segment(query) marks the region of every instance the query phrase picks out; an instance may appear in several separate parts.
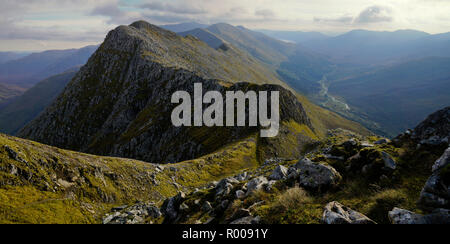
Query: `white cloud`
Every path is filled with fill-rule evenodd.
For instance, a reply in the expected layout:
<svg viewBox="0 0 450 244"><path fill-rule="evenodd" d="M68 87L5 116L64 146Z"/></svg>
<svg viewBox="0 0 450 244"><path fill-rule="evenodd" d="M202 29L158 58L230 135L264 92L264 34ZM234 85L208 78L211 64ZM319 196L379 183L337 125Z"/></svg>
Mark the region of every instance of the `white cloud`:
<svg viewBox="0 0 450 244"><path fill-rule="evenodd" d="M6 40L34 40L63 43L65 40L70 46L75 42L101 42L108 31L120 24L128 24L139 19L144 19L156 24L174 23L188 21L194 21L210 24L222 22L254 28L332 32L344 32L356 28L376 30L416 29L433 33L446 32L450 31L450 22L448 16L450 9L450 1L442 0L316 0L244 0L131 0L25 0L0 0L0 48L5 49L21 49L18 45Z"/></svg>
<svg viewBox="0 0 450 244"><path fill-rule="evenodd" d="M392 11L389 7L381 6L371 6L362 11L355 19L354 22L362 24L369 23L387 22L391 22L393 19L392 15Z"/></svg>

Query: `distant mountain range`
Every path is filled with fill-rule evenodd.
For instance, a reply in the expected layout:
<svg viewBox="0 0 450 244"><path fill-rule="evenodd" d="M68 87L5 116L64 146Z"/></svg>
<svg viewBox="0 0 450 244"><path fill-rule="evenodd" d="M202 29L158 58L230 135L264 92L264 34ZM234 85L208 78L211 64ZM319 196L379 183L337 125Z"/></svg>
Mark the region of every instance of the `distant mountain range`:
<svg viewBox="0 0 450 244"><path fill-rule="evenodd" d="M0 107L0 132L13 135L24 126L38 115L49 105L53 102L53 101L62 91L78 71L78 67L74 69L46 79L40 82L28 90L23 94L14 98L6 104Z"/></svg>
<svg viewBox="0 0 450 244"><path fill-rule="evenodd" d="M161 25L160 27L173 32L178 33L188 31L195 29L202 28L206 28L209 26L207 25L194 22L187 22L189 23L185 23L166 25Z"/></svg>
<svg viewBox="0 0 450 244"><path fill-rule="evenodd" d="M420 58L432 56L450 57L450 33L435 35L431 35L427 33L413 30L403 30L392 32L381 32L361 30L355 30L339 36L326 39L307 42L303 43L303 45L315 51L323 54L329 56L332 62L357 65L379 65L403 62L415 58Z"/></svg>
<svg viewBox="0 0 450 244"><path fill-rule="evenodd" d="M27 55L27 53L21 52L0 52L0 64L6 63L6 62L18 59Z"/></svg>
<svg viewBox="0 0 450 244"><path fill-rule="evenodd" d="M58 50L47 51L39 53L34 53L18 59L10 61L0 65L0 83L17 86L28 89L40 81L51 76L64 72L74 67L84 65L89 58L97 48L97 46L89 46L80 49Z"/></svg>
<svg viewBox="0 0 450 244"><path fill-rule="evenodd" d="M291 31L286 31L264 30L257 30L255 31L259 32L276 39L294 43L301 44L309 42L322 41L327 39L331 37L326 35L319 32L313 32Z"/></svg>

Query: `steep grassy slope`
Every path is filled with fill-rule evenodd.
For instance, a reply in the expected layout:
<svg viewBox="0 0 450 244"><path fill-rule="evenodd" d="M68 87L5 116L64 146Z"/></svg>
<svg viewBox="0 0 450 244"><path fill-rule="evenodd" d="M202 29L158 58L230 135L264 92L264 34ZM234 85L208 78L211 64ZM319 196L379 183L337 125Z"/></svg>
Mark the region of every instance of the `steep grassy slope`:
<svg viewBox="0 0 450 244"><path fill-rule="evenodd" d="M101 157L63 150L30 141L4 135L0 135L0 223L101 223L101 218L114 206L120 206L124 204L132 204L136 201L154 202L158 205L166 198L174 195L181 190L187 192L205 186L211 182L231 175L238 171L251 169L258 166L256 158L256 139L251 137L236 144L232 144L213 154L191 161L168 165L164 167L129 159Z"/></svg>
<svg viewBox="0 0 450 244"><path fill-rule="evenodd" d="M20 129L37 116L49 105L53 102L53 101L62 91L78 71L78 69L66 72L62 74L51 77L39 83L20 96L15 98L6 105L0 109L0 132L11 134L17 133Z"/></svg>
<svg viewBox="0 0 450 244"><path fill-rule="evenodd" d="M450 97L448 93L450 86L450 58L426 58L393 66L351 78L334 81L329 88L329 92L342 98L353 108L355 113L367 116L370 120L380 124L383 129L385 135L393 136L407 129L416 126L431 111L440 109L450 104Z"/></svg>

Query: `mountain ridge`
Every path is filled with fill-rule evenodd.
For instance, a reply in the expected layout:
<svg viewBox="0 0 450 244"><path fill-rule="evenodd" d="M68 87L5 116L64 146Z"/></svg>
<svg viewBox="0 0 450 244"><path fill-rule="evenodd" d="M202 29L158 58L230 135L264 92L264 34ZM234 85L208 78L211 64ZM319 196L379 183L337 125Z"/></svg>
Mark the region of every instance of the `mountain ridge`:
<svg viewBox="0 0 450 244"><path fill-rule="evenodd" d="M163 163L187 160L212 152L229 143L255 134L256 130L247 128L175 128L170 127L171 94L179 90L192 91L194 83L203 83L204 91L215 90L222 92L230 90L256 90L267 89L280 91L280 104L283 124L281 130L286 132L290 137L292 146L299 145L295 152L299 154L305 142L325 132L327 126L333 126L332 118L338 123L364 131L361 127L337 117L324 118L330 125L318 121L317 117L326 113L311 105L307 105L314 124L310 124L308 115L295 95L285 88L285 84L268 71L256 60L230 45L227 50L216 50L195 38L183 37L140 20L128 26L121 26L110 32L104 42L54 103L39 117L26 126L19 134L20 136L68 149L77 150L103 155L110 155L141 159L146 161ZM282 132L277 148L281 150L287 139ZM268 139L262 145L274 145L276 141ZM274 152L270 151L262 152L262 158ZM203 56L206 52L209 59L199 60ZM253 83L244 83L247 79ZM178 152L174 154L174 147Z"/></svg>

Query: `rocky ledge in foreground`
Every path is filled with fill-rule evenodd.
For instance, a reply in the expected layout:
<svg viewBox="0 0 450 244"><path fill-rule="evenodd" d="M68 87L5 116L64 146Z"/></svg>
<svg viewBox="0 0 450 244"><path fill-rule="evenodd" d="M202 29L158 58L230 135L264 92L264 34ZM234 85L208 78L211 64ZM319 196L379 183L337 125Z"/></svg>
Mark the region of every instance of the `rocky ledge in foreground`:
<svg viewBox="0 0 450 244"><path fill-rule="evenodd" d="M425 215L417 214L407 210L396 208L389 213L389 217L394 224L450 224L450 150L450 146L444 153L441 158L438 159L433 166L432 176L427 181L420 195L419 203L422 209L432 213Z"/></svg>

